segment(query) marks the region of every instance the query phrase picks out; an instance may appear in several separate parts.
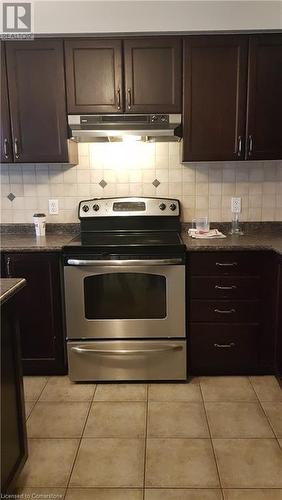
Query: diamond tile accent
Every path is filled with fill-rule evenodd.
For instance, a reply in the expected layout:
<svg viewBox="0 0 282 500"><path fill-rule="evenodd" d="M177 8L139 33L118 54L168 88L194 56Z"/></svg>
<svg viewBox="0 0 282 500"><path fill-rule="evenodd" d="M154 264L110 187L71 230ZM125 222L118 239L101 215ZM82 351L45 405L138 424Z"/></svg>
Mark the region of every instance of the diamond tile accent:
<svg viewBox="0 0 282 500"><path fill-rule="evenodd" d="M160 181L157 179L155 179L152 183L156 188L160 185Z"/></svg>
<svg viewBox="0 0 282 500"><path fill-rule="evenodd" d="M13 193L9 193L9 195L7 195L7 198L12 202L16 197Z"/></svg>
<svg viewBox="0 0 282 500"><path fill-rule="evenodd" d="M99 185L103 188L105 188L107 184L107 183L103 178L99 183Z"/></svg>

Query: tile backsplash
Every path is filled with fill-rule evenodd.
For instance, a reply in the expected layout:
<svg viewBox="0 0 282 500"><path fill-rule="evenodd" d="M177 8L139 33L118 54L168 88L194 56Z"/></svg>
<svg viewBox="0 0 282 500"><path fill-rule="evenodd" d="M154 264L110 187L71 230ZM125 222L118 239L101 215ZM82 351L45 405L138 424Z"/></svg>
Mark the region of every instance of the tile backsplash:
<svg viewBox="0 0 282 500"><path fill-rule="evenodd" d="M32 215L36 212L44 212L48 214L48 199L59 199L59 215L48 215L49 222L77 222L77 207L80 200L95 197L122 196L145 196L174 197L181 200L183 211L183 220L188 222L194 217L208 215L211 221L227 221L231 220L230 205L232 196L242 197L241 221L282 221L282 161L213 163L181 163L181 143L122 143L79 144L79 164L73 168L65 165L27 164L23 165L15 164L0 166L1 196L1 221L7 223L32 222Z"/></svg>

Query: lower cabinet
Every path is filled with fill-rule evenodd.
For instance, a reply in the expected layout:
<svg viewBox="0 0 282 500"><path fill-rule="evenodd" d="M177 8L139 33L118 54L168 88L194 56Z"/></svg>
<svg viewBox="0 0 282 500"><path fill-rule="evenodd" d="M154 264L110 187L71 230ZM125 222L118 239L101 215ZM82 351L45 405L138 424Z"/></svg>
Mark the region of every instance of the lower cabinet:
<svg viewBox="0 0 282 500"><path fill-rule="evenodd" d="M62 299L62 267L60 253L30 252L26 253L4 253L4 270L7 277L26 278L27 285L19 297L17 304L18 315L20 319L21 347L24 374L61 374L66 373L66 364L65 341Z"/></svg>
<svg viewBox="0 0 282 500"><path fill-rule="evenodd" d="M282 385L282 256L279 256L277 263L277 271L278 283L277 281L278 287L277 291L276 312L277 312L276 317L276 372L280 379Z"/></svg>
<svg viewBox="0 0 282 500"><path fill-rule="evenodd" d="M260 373L274 373L275 331L275 310L274 305L275 289L273 285L275 273L274 255L270 252L197 252L188 254L188 274L189 278L187 298L188 304L188 374L237 374Z"/></svg>
<svg viewBox="0 0 282 500"><path fill-rule="evenodd" d="M1 307L1 494L1 498L6 498L5 494L13 487L16 478L23 466L27 458L27 443L24 402L21 360L20 356L19 327L17 319L18 313L16 303L18 297L16 295L7 300ZM25 291L19 290L19 298Z"/></svg>

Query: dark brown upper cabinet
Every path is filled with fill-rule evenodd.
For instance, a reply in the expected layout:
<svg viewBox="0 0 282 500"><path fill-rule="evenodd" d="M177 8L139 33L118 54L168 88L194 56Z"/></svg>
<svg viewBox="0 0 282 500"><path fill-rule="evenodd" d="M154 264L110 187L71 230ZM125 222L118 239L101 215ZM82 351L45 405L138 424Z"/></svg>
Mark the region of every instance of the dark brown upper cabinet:
<svg viewBox="0 0 282 500"><path fill-rule="evenodd" d="M125 111L136 113L153 113L157 112L162 113L174 113L181 112L181 41L179 38L163 37L155 37L153 38L136 38L124 40L125 89Z"/></svg>
<svg viewBox="0 0 282 500"><path fill-rule="evenodd" d="M247 56L248 38L243 36L196 36L186 37L184 43L184 107L183 114L184 128L183 161L200 161L243 160L245 153L245 121L247 74Z"/></svg>
<svg viewBox="0 0 282 500"><path fill-rule="evenodd" d="M89 113L114 113L123 109L122 70L122 41L113 39L100 40L74 40L65 42L65 55L66 71L67 93L68 113L78 114Z"/></svg>
<svg viewBox="0 0 282 500"><path fill-rule="evenodd" d="M145 37L128 39L124 41L115 39L77 40L65 41L65 53L68 113L111 113L126 112L130 113L181 112L181 39L172 37ZM122 63L124 59L124 68Z"/></svg>
<svg viewBox="0 0 282 500"><path fill-rule="evenodd" d="M1 111L0 115L1 125L1 138L0 161L2 163L9 163L13 161L12 146L9 109L8 94L6 72L6 65L4 49L4 45L2 42L1 47L1 59L2 63L1 80Z"/></svg>
<svg viewBox="0 0 282 500"><path fill-rule="evenodd" d="M63 42L50 39L18 42L14 41L6 44L6 53L9 99L14 161L23 163L34 162L69 162L67 139L67 122L66 115L64 69Z"/></svg>
<svg viewBox="0 0 282 500"><path fill-rule="evenodd" d="M282 35L267 35L250 36L249 57L248 102L247 111L247 159L282 159Z"/></svg>

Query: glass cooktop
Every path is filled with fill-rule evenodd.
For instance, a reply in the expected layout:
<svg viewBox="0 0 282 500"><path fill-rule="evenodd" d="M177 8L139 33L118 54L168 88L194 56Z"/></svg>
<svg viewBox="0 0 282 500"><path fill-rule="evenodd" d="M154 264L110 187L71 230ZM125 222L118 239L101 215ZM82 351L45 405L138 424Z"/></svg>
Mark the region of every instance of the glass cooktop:
<svg viewBox="0 0 282 500"><path fill-rule="evenodd" d="M127 247L141 246L142 247L150 246L151 247L182 246L182 241L178 233L173 231L161 232L127 232L121 233L103 232L82 233L68 243L67 247L73 247L77 248L82 247Z"/></svg>

